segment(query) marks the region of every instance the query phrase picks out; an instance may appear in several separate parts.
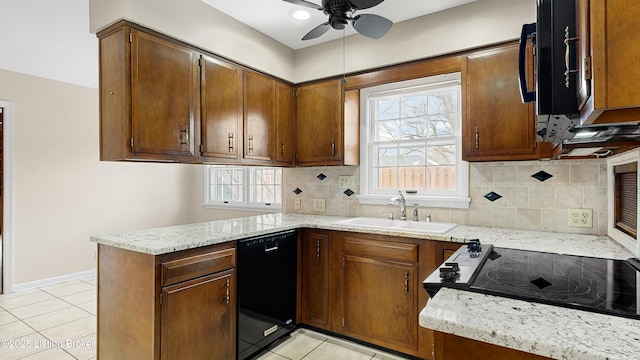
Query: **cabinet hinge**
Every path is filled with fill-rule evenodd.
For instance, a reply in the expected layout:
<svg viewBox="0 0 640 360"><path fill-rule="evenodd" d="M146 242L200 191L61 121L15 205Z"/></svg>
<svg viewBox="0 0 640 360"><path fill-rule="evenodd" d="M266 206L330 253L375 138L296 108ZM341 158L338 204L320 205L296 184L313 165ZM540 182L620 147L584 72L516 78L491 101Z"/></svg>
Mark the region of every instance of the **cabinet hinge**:
<svg viewBox="0 0 640 360"><path fill-rule="evenodd" d="M132 136L130 139L130 146L133 151L134 143L134 139Z"/></svg>
<svg viewBox="0 0 640 360"><path fill-rule="evenodd" d="M164 304L163 303L163 295L161 292L160 297L160 305Z"/></svg>
<svg viewBox="0 0 640 360"><path fill-rule="evenodd" d="M592 71L591 60L591 56L590 58L589 56L584 58L583 69L584 67L584 79L587 80L591 80L592 76Z"/></svg>
<svg viewBox="0 0 640 360"><path fill-rule="evenodd" d="M199 61L199 66L202 67L203 67L205 59L204 58L201 54L200 56Z"/></svg>
<svg viewBox="0 0 640 360"><path fill-rule="evenodd" d="M199 146L199 150L202 155L203 152L203 144L200 144Z"/></svg>
<svg viewBox="0 0 640 360"><path fill-rule="evenodd" d="M293 96L296 97L297 97L297 89L293 89Z"/></svg>
<svg viewBox="0 0 640 360"><path fill-rule="evenodd" d="M345 325L345 320L346 319L342 318L342 326L344 329Z"/></svg>
<svg viewBox="0 0 640 360"><path fill-rule="evenodd" d="M129 34L129 42L132 43L133 38L132 33L131 31Z"/></svg>

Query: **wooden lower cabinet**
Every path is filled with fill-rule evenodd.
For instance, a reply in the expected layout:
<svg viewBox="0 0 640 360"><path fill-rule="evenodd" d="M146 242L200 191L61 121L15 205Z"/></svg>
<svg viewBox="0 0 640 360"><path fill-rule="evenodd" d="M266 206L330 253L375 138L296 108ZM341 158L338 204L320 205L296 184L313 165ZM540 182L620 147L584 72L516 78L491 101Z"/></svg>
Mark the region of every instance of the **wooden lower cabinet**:
<svg viewBox="0 0 640 360"><path fill-rule="evenodd" d="M345 256L344 264L344 334L356 338L404 352L417 352L418 313L417 302L417 266L413 265L383 261L365 257Z"/></svg>
<svg viewBox="0 0 640 360"><path fill-rule="evenodd" d="M150 255L104 245L98 245L98 347L97 354L99 359L192 359L223 360L234 359L236 355L236 316L235 241L223 244L159 255Z"/></svg>
<svg viewBox="0 0 640 360"><path fill-rule="evenodd" d="M503 347L474 340L453 335L440 332L435 332L435 347L434 356L435 360L449 360L472 359L495 360L541 360L550 358Z"/></svg>
<svg viewBox="0 0 640 360"><path fill-rule="evenodd" d="M329 269L329 233L326 231L320 231L306 230L302 232L302 263L303 269L302 274L301 321L307 324L325 330L331 330L329 314L329 282L330 278Z"/></svg>
<svg viewBox="0 0 640 360"><path fill-rule="evenodd" d="M166 360L184 358L187 350L190 359L232 359L236 356L235 326L236 318L235 275L233 270L228 270L223 272L165 287L162 290L161 350L162 358Z"/></svg>
<svg viewBox="0 0 640 360"><path fill-rule="evenodd" d="M420 327L418 323L419 312L426 304L429 295L422 288L422 282L435 268L437 242L432 241L368 234L311 229L305 229L302 233L302 281L301 322L312 327L331 332L338 335L425 359L432 359L433 331ZM324 254L328 254L328 258L323 258Z"/></svg>

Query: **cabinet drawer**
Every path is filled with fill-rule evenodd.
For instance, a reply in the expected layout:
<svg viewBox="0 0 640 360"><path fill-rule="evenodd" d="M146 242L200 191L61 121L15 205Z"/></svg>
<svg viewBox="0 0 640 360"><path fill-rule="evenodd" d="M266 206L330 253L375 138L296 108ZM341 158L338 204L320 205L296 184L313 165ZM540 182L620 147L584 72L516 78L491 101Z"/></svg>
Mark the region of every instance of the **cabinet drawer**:
<svg viewBox="0 0 640 360"><path fill-rule="evenodd" d="M393 261L408 262L414 263L418 262L418 252L419 246L415 244L387 241L371 240L346 236L344 239L344 251L345 255L352 255L362 257L381 259Z"/></svg>
<svg viewBox="0 0 640 360"><path fill-rule="evenodd" d="M224 250L193 256L186 258L162 263L162 286L169 285L232 268L235 266L235 249Z"/></svg>

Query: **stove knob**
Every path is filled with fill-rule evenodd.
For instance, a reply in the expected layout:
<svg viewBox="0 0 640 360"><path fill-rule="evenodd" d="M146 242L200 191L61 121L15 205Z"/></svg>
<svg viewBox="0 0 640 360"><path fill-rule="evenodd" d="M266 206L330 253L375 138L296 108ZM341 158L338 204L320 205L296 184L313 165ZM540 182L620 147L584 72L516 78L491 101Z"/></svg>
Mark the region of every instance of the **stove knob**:
<svg viewBox="0 0 640 360"><path fill-rule="evenodd" d="M460 270L459 266L457 262L446 262L444 265L447 267L451 267L455 272L459 272Z"/></svg>
<svg viewBox="0 0 640 360"><path fill-rule="evenodd" d="M456 263L452 263L456 265L455 267L451 266L442 266L439 270L441 279L446 282L454 282L460 277L459 268Z"/></svg>
<svg viewBox="0 0 640 360"><path fill-rule="evenodd" d="M472 253L477 252L481 252L481 244L479 240L480 239L472 239L467 243L467 247L468 251Z"/></svg>

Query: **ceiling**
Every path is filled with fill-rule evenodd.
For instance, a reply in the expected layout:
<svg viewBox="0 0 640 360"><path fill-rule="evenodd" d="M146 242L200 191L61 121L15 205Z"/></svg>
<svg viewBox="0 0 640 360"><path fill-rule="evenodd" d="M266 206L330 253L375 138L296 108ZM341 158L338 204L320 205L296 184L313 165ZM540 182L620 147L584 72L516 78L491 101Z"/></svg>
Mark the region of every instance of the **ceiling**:
<svg viewBox="0 0 640 360"><path fill-rule="evenodd" d="M296 5L280 0L201 0L205 3L289 47L295 50L337 39L343 37L343 31L331 29L325 34L318 38L304 41L300 40L306 33L327 20L327 16L321 11ZM372 8L359 11L356 14L374 14L383 16L396 23L473 2L478 0L388 0ZM306 20L295 20L289 14L296 9L304 9L309 10L311 17ZM346 36L358 33L349 25L345 31ZM321 0L308 0L311 2L321 6Z"/></svg>

